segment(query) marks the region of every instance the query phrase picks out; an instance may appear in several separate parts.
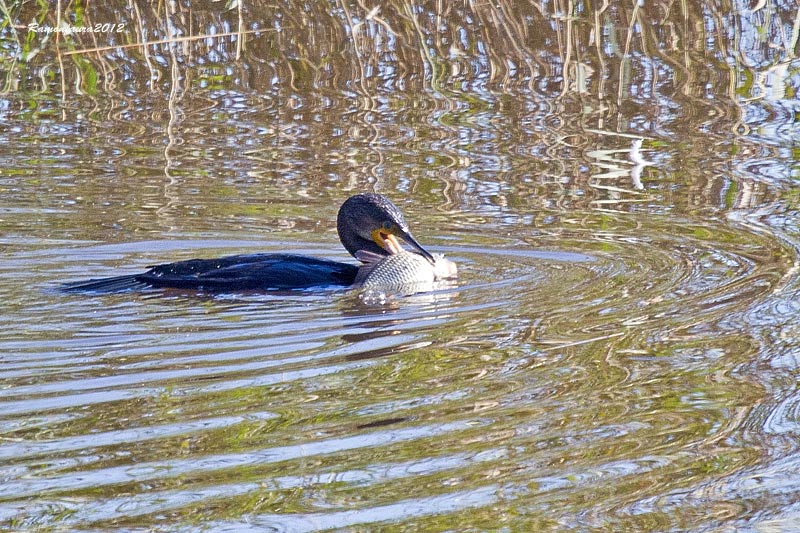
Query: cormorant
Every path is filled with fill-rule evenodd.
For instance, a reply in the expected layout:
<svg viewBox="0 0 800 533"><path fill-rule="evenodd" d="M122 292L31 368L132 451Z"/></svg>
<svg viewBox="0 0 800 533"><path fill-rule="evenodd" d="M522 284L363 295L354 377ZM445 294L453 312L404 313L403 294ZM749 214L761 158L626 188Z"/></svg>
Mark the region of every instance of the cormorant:
<svg viewBox="0 0 800 533"><path fill-rule="evenodd" d="M204 290L218 292L249 290L287 290L332 285L349 286L369 279L369 271L381 264L381 260L393 255L413 253L424 260L413 262L417 269L398 271L400 282L426 280L431 277L455 277L455 265L437 254L436 259L415 240L401 211L386 196L371 193L353 195L345 201L338 212L337 229L341 242L350 254L363 261L358 265L296 254L268 253L233 255L215 259L194 259L152 266L143 273L80 281L66 284L62 287L68 291L108 293L155 287ZM399 239L411 246L416 252L408 252L403 249ZM391 271L388 262L382 270L382 276Z"/></svg>

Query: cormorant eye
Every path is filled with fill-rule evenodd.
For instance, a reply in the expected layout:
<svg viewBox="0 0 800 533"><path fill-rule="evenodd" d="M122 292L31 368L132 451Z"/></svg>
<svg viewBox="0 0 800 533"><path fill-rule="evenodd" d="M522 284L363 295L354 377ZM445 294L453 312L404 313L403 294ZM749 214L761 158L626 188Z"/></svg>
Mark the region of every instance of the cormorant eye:
<svg viewBox="0 0 800 533"><path fill-rule="evenodd" d="M384 221L382 225L383 229L388 231L389 230L391 229L392 225L393 224L389 221Z"/></svg>

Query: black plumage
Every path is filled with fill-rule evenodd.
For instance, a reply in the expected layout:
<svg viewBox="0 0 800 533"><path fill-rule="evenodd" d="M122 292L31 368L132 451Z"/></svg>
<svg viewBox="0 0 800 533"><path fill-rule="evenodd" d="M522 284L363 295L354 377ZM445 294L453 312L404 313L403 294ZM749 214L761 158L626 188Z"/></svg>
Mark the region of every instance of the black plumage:
<svg viewBox="0 0 800 533"><path fill-rule="evenodd" d="M302 289L320 286L348 286L354 283L360 265L340 262L296 254L269 253L235 255L212 259L194 259L153 266L142 273L79 281L62 285L63 289L72 292L95 292L102 293L138 290L150 287L159 287L213 291L266 290L281 290ZM349 197L340 208L337 220L337 228L342 245L354 256L361 250L385 256L395 253L401 249L397 239L402 239L433 264L433 257L414 239L400 210L386 196L368 193Z"/></svg>

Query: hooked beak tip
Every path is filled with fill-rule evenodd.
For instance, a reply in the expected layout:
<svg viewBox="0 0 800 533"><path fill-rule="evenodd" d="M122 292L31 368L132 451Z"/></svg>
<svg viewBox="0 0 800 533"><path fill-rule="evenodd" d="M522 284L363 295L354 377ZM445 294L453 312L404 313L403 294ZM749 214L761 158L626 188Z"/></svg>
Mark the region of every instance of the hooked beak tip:
<svg viewBox="0 0 800 533"><path fill-rule="evenodd" d="M436 261L432 254L423 247L412 237L410 233L404 232L402 238L426 259L431 265L435 265Z"/></svg>

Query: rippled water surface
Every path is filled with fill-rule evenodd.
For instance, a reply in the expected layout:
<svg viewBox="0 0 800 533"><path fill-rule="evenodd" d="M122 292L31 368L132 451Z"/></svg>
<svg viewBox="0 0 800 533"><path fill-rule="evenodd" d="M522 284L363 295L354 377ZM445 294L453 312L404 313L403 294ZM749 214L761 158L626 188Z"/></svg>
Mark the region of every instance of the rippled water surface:
<svg viewBox="0 0 800 533"><path fill-rule="evenodd" d="M623 7L552 3L389 3L385 5L215 2L69 7L61 14L71 25L124 22L121 34L33 35L27 21L57 25L58 10L24 1L7 9L17 25L0 30L5 86L0 99L0 528L16 531L309 531L333 529L404 531L678 531L791 531L800 519L800 394L800 242L796 150L799 77L795 53L797 5L780 2L751 7L649 2ZM403 210L419 242L459 263L459 285L421 294L372 298L353 288L212 294L174 289L91 296L59 291L62 282L143 271L148 265L196 257L287 251L352 262L336 238L336 211L346 196L366 190L387 194Z"/></svg>

